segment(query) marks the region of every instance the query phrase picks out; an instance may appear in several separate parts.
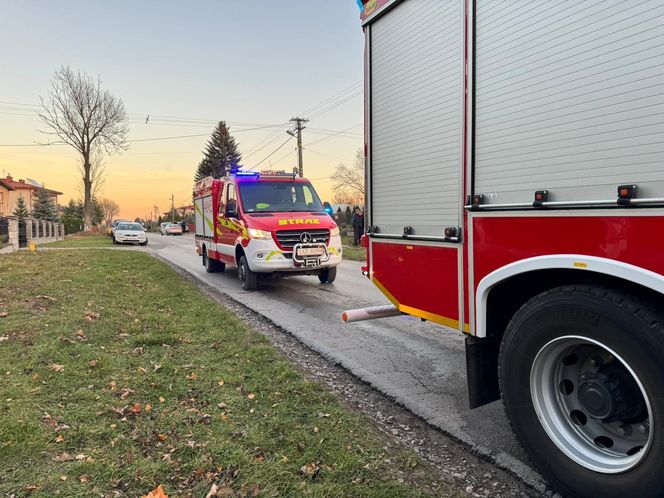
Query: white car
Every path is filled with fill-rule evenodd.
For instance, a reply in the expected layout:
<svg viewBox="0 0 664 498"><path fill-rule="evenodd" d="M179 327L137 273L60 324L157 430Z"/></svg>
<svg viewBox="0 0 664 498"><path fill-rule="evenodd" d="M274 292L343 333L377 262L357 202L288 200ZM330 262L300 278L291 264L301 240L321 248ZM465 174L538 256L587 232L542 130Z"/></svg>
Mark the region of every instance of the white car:
<svg viewBox="0 0 664 498"><path fill-rule="evenodd" d="M182 228L179 224L173 223L162 223L160 229L161 235L182 235Z"/></svg>
<svg viewBox="0 0 664 498"><path fill-rule="evenodd" d="M113 232L113 243L116 244L130 243L143 245L147 245L148 241L147 236L141 224L133 222L122 222L124 223L119 223Z"/></svg>

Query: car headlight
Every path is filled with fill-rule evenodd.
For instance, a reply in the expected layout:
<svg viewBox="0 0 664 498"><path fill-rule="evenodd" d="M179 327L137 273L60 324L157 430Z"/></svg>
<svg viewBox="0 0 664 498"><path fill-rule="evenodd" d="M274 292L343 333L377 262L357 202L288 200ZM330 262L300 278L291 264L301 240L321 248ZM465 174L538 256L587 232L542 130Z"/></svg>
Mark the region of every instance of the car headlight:
<svg viewBox="0 0 664 498"><path fill-rule="evenodd" d="M272 234L268 231L250 228L247 231L250 237L255 239L264 240L270 239L272 238Z"/></svg>
<svg viewBox="0 0 664 498"><path fill-rule="evenodd" d="M332 229L331 228L330 233L331 237L339 236L340 234L340 232L339 227L336 227Z"/></svg>

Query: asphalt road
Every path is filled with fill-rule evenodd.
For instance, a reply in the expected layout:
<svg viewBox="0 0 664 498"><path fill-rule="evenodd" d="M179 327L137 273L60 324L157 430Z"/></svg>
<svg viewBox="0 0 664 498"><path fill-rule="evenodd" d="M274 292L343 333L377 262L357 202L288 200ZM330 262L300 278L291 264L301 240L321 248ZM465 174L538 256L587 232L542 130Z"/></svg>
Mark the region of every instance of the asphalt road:
<svg viewBox="0 0 664 498"><path fill-rule="evenodd" d="M316 277L294 277L263 282L259 292L242 291L235 269L228 269L223 273L207 274L194 250L194 238L188 234L179 237L151 235L149 247L163 258L264 316L291 333L308 346L343 366L357 376L435 426L472 447L475 451L488 456L498 465L515 473L529 484L542 489L543 483L538 474L527 465L522 451L512 434L501 403L497 402L469 411L466 388L465 355L462 334L412 317L398 317L344 325L340 317L344 309L389 304L385 297L360 271L361 263L347 260L340 266L335 284L322 286Z"/></svg>

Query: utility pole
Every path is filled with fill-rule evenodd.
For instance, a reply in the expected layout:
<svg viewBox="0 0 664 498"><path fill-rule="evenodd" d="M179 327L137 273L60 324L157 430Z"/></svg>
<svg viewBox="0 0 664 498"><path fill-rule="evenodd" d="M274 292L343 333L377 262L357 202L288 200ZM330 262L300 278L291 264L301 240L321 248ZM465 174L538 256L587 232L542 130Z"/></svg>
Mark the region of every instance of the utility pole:
<svg viewBox="0 0 664 498"><path fill-rule="evenodd" d="M290 118L290 121L296 123L295 130L288 130L287 133L297 138L298 158L298 166L299 176L303 178L303 159L302 136L302 130L306 128L303 125L303 123L307 123L309 119L299 118L301 117Z"/></svg>
<svg viewBox="0 0 664 498"><path fill-rule="evenodd" d="M154 208L155 222L155 226L157 223L159 218L158 213L158 206L154 205L153 208Z"/></svg>
<svg viewBox="0 0 664 498"><path fill-rule="evenodd" d="M175 221L175 211L174 198L174 194L171 195L172 206L171 213L172 223L176 222Z"/></svg>

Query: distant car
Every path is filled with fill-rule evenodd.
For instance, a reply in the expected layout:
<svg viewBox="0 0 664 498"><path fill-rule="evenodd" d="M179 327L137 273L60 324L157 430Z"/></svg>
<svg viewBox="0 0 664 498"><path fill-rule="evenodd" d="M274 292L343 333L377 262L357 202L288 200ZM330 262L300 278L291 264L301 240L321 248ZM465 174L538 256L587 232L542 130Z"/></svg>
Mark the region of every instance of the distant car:
<svg viewBox="0 0 664 498"><path fill-rule="evenodd" d="M133 222L122 222L116 226L113 232L113 244L119 244L130 243L143 245L144 246L148 244L147 236L141 224Z"/></svg>
<svg viewBox="0 0 664 498"><path fill-rule="evenodd" d="M182 228L180 225L173 223L166 223L161 225L160 231L161 235L181 235L182 233Z"/></svg>

